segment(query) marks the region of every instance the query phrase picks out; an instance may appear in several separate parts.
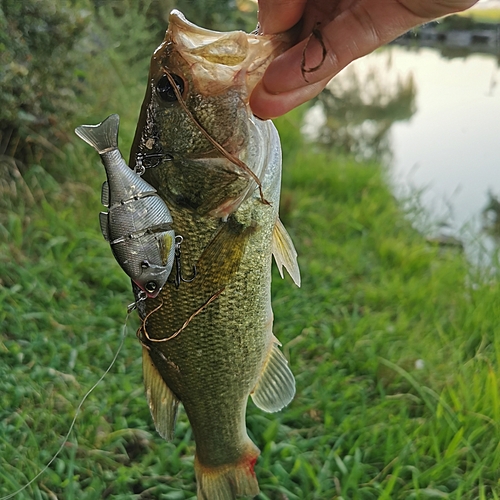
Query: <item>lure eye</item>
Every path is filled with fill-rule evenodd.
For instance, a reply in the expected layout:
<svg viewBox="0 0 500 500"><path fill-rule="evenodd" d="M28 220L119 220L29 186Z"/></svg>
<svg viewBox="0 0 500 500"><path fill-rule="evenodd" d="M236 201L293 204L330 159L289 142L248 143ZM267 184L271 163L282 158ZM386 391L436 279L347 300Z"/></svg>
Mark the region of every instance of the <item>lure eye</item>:
<svg viewBox="0 0 500 500"><path fill-rule="evenodd" d="M145 290L150 293L152 293L156 291L157 287L157 283L154 281L148 281L145 286Z"/></svg>
<svg viewBox="0 0 500 500"><path fill-rule="evenodd" d="M158 94L163 101L168 102L173 102L177 101L177 97L173 87L167 75L163 75L159 80L156 85L156 89ZM174 74L170 74L170 75L175 83L180 94L184 93L184 82L182 78Z"/></svg>

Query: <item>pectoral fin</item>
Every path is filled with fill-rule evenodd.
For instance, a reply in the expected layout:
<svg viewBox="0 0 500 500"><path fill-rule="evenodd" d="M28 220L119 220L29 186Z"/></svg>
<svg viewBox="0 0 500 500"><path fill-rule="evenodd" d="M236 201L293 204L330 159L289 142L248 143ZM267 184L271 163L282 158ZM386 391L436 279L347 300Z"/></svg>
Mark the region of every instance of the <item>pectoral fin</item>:
<svg viewBox="0 0 500 500"><path fill-rule="evenodd" d="M262 410L270 413L278 411L290 403L295 394L295 381L286 359L280 350L277 344L273 344L260 378L254 390L251 395L254 403Z"/></svg>
<svg viewBox="0 0 500 500"><path fill-rule="evenodd" d="M151 414L157 431L163 438L170 441L174 436L174 429L178 410L179 400L169 388L163 379L152 361L147 348L143 347L143 375L146 395Z"/></svg>
<svg viewBox="0 0 500 500"><path fill-rule="evenodd" d="M282 278L283 278L283 267L285 267L296 285L300 288L301 282L300 271L297 260L297 253L292 242L291 238L279 218L278 218L273 230L272 251L279 271Z"/></svg>
<svg viewBox="0 0 500 500"><path fill-rule="evenodd" d="M254 227L241 224L233 218L229 217L228 221L223 224L214 238L207 247L202 254L196 265L197 273L198 286L203 283L206 277L210 277L211 285L218 289L225 287L230 281L239 268L244 252L246 243L250 234L255 231Z"/></svg>
<svg viewBox="0 0 500 500"><path fill-rule="evenodd" d="M101 202L105 207L109 207L110 203L110 194L109 185L108 181L106 181L102 184L101 193Z"/></svg>

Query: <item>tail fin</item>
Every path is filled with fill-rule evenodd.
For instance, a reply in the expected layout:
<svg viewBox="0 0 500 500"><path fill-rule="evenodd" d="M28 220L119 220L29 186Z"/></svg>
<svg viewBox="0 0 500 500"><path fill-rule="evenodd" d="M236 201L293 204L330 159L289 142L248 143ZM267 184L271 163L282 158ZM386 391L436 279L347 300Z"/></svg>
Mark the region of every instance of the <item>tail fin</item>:
<svg viewBox="0 0 500 500"><path fill-rule="evenodd" d="M97 150L99 154L118 148L118 139L119 115L113 114L97 125L81 125L75 129L75 133L83 140Z"/></svg>
<svg viewBox="0 0 500 500"><path fill-rule="evenodd" d="M216 467L208 467L201 464L196 456L195 463L195 468L197 484L197 496L198 500L234 500L238 497L245 496L249 496L253 497L259 494L259 488L257 479L254 472L254 466L259 455L259 451L253 443L249 443L249 449L238 463L234 464L227 464Z"/></svg>

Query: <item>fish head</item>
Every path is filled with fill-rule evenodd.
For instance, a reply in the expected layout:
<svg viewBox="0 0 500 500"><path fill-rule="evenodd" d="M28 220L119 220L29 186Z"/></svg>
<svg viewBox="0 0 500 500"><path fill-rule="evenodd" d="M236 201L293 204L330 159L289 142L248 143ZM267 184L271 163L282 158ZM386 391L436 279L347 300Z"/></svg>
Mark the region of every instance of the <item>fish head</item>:
<svg viewBox="0 0 500 500"><path fill-rule="evenodd" d="M175 258L175 236L174 231L170 230L154 235L146 235L141 243L142 253L142 259L140 263L140 273L135 273L131 280L150 298L156 298L167 281L172 270Z"/></svg>
<svg viewBox="0 0 500 500"><path fill-rule="evenodd" d="M163 267L153 265L149 261L145 260L141 264L144 270L139 277L133 279L134 283L143 291L145 292L148 298L156 298L168 279L169 272Z"/></svg>
<svg viewBox="0 0 500 500"><path fill-rule="evenodd" d="M224 33L203 29L187 21L179 11L175 10L170 14L169 25L165 39L152 56L147 90L133 144L130 162L132 169L138 160L146 167L145 177L168 204L184 207L203 215L226 216L235 210L252 184L256 187L256 177L240 166L246 162L249 136L249 119L251 115L249 96L271 61L288 47L289 42L285 35L252 35L239 31Z"/></svg>

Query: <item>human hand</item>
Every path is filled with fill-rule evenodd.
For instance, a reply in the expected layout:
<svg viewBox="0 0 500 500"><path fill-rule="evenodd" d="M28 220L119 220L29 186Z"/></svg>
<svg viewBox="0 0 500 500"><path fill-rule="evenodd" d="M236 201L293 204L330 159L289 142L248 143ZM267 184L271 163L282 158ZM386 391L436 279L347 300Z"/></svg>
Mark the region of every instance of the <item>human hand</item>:
<svg viewBox="0 0 500 500"><path fill-rule="evenodd" d="M283 32L299 23L299 35L296 44L272 62L251 95L250 104L254 114L264 119L280 116L319 94L333 76L354 60L393 40L413 27L454 12L466 10L479 0L259 0L259 21L261 34L273 34Z"/></svg>

